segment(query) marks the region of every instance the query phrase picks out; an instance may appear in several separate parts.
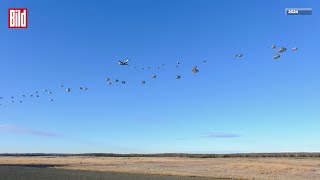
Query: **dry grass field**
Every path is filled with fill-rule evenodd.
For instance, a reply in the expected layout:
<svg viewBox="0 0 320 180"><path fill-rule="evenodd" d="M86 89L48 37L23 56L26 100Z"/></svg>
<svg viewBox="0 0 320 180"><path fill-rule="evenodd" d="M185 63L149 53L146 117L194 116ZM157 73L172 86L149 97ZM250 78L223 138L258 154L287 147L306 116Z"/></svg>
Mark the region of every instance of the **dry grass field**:
<svg viewBox="0 0 320 180"><path fill-rule="evenodd" d="M123 157L119 158L115 157L84 157L79 156L71 157L51 157L47 156L31 157L8 157L4 156L0 158L0 164L10 164L37 165L53 164L55 169L56 168L79 170L114 172L136 173L165 175L182 176L210 177L215 178L246 179L284 179L289 180L300 179L320 179L320 158L194 158L164 157L133 157L127 158Z"/></svg>

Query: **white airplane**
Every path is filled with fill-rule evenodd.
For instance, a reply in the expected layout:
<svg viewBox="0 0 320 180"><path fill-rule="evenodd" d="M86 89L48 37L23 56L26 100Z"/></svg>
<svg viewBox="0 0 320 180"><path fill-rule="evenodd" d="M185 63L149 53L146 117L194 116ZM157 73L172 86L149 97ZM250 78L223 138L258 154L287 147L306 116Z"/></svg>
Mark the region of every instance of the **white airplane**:
<svg viewBox="0 0 320 180"><path fill-rule="evenodd" d="M121 65L128 65L129 59L128 57L125 61L118 61L118 64Z"/></svg>

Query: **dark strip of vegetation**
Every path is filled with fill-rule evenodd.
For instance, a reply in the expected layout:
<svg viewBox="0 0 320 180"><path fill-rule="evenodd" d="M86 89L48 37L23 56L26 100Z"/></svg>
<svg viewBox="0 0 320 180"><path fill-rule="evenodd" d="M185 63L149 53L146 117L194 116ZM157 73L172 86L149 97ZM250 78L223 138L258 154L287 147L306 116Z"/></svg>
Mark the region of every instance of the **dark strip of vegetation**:
<svg viewBox="0 0 320 180"><path fill-rule="evenodd" d="M5 167L3 166L10 167L31 167L40 168L44 168L59 167L65 166L67 165L51 164L0 164L0 167Z"/></svg>
<svg viewBox="0 0 320 180"><path fill-rule="evenodd" d="M308 153L302 152L304 153L246 153L224 154L197 154L177 153L173 153L151 154L124 154L102 153L96 153L74 154L56 154L34 153L27 153L11 154L13 153L0 154L0 156L41 156L62 157L80 156L95 157L178 157L199 158L236 158L240 157L249 158L278 157L309 158L320 158L320 153Z"/></svg>

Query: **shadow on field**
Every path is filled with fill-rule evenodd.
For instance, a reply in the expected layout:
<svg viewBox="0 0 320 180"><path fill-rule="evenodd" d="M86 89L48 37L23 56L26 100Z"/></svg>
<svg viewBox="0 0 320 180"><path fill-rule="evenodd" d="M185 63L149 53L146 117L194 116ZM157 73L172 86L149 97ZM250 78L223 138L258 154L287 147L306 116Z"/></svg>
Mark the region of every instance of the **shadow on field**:
<svg viewBox="0 0 320 180"><path fill-rule="evenodd" d="M114 172L103 172L71 170L51 168L52 167L58 167L64 165L54 164L0 164L0 180L126 180L130 179L135 180L215 180L210 178L187 177L181 176L165 176L145 174L116 173Z"/></svg>
<svg viewBox="0 0 320 180"><path fill-rule="evenodd" d="M7 167L26 167L41 168L45 168L58 167L62 167L67 165L51 164L0 164L0 167L6 166Z"/></svg>

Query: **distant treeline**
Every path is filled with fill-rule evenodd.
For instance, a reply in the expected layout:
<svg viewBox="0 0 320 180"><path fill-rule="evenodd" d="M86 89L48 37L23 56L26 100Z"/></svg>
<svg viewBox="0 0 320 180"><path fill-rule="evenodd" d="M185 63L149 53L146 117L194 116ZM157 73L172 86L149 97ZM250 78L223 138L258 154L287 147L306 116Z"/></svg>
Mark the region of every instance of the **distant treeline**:
<svg viewBox="0 0 320 180"><path fill-rule="evenodd" d="M4 154L0 154L0 156L49 156L56 157L54 156L61 157L79 156L94 157L178 157L199 158L237 158L241 157L248 158L253 158L274 157L288 157L288 158L292 157L309 158L307 157L313 158L315 157L320 158L320 153L308 153L302 152L304 153L247 153L225 154L197 154L177 153L173 153L151 154L124 154L102 153L96 153L74 154L56 154L34 153L24 153L14 154L8 153Z"/></svg>

